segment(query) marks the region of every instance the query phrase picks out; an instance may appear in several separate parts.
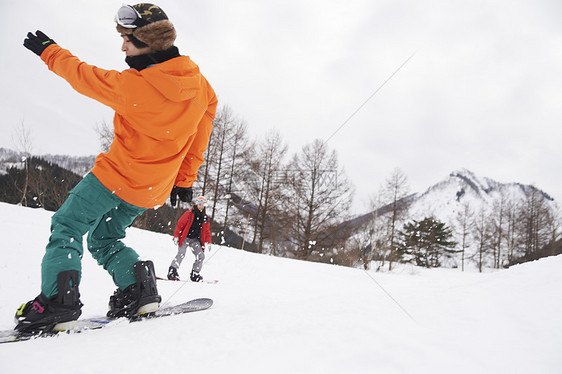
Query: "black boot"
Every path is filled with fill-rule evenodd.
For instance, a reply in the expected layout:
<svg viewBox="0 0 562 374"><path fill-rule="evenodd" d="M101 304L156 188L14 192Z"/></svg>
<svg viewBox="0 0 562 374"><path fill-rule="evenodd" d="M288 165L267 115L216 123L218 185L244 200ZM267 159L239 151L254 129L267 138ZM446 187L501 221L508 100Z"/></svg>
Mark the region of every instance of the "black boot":
<svg viewBox="0 0 562 374"><path fill-rule="evenodd" d="M109 301L109 309L107 316L111 318L127 317L130 318L152 314L158 310L161 298L158 294L153 263L152 261L140 261L134 264L134 270L136 282L125 289L126 290L117 289Z"/></svg>
<svg viewBox="0 0 562 374"><path fill-rule="evenodd" d="M203 279L203 277L198 273L194 271L192 271L190 275L190 277L191 281L196 282L201 282Z"/></svg>
<svg viewBox="0 0 562 374"><path fill-rule="evenodd" d="M48 298L42 293L33 300L21 305L15 316L15 321L17 325L15 329L21 332L37 332L41 331L46 332L68 330L74 328L81 313L82 304L79 299L80 295L78 289L78 271L74 270L60 272L57 276L57 284L58 294Z"/></svg>
<svg viewBox="0 0 562 374"><path fill-rule="evenodd" d="M170 265L168 274L167 276L168 280L180 281L179 275L176 268L175 268L171 266Z"/></svg>

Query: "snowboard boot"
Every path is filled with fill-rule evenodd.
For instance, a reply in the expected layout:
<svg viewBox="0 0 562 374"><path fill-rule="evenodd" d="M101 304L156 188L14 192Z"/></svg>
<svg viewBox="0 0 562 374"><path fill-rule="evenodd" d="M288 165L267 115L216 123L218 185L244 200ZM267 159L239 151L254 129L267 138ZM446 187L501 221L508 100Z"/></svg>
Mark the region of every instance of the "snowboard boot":
<svg viewBox="0 0 562 374"><path fill-rule="evenodd" d="M198 272L192 271L190 275L190 277L191 281L196 282L200 282L204 279L203 278Z"/></svg>
<svg viewBox="0 0 562 374"><path fill-rule="evenodd" d="M176 268L175 268L171 266L170 265L167 277L169 281L170 280L178 281L180 280L179 275Z"/></svg>
<svg viewBox="0 0 562 374"><path fill-rule="evenodd" d="M140 261L134 264L134 270L136 282L123 290L118 288L110 298L109 303L109 310L106 317L115 318L123 317L132 318L149 316L155 313L158 309L161 298L157 290L153 261Z"/></svg>
<svg viewBox="0 0 562 374"><path fill-rule="evenodd" d="M15 329L21 332L35 333L38 332L55 332L69 330L75 327L78 319L81 314L81 307L84 305L79 301L78 281L79 273L75 270L60 272L57 276L57 282L58 294L48 298L42 293L33 300L21 305L17 311L15 317L16 326Z"/></svg>

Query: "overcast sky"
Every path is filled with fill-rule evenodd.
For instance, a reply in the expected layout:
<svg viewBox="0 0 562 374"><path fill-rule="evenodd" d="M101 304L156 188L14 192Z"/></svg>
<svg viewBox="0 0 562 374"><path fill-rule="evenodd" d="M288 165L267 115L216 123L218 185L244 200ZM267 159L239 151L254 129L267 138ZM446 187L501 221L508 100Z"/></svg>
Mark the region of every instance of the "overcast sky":
<svg viewBox="0 0 562 374"><path fill-rule="evenodd" d="M397 166L407 175L411 192L421 192L462 167L498 181L534 184L558 200L562 199L562 2L558 0L507 1L333 0L236 1L232 0L158 1L178 31L177 47L196 62L215 89L221 104L226 104L247 123L251 137L260 139L271 129L278 129L292 153L316 139L328 139L410 56L414 55L394 76L327 144L337 151L339 161L356 190L354 209L358 212ZM0 147L14 148L12 137L22 122L31 132L33 153L83 155L100 153L94 126L112 121L113 111L74 92L67 83L47 70L41 60L21 45L28 31L41 30L84 61L106 69L126 70L120 38L115 30L113 18L122 1L50 0L2 0L4 18L0 25L2 83L0 87Z"/></svg>

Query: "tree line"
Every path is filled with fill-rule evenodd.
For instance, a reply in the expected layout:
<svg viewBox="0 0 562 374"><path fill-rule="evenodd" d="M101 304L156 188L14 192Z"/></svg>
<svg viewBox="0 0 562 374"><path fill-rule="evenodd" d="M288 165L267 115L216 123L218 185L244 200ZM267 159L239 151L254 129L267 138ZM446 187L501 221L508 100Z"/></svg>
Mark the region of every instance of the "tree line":
<svg viewBox="0 0 562 374"><path fill-rule="evenodd" d="M336 152L329 149L326 143L320 140L314 140L292 155L288 155L288 146L277 130L271 130L260 139L251 139L246 123L235 115L230 106L221 106L213 122L213 129L203 164L199 169L198 178L194 186L194 195L205 195L210 202L206 209L212 223L212 230L215 242L254 252L285 256L307 260L341 263L352 265L353 261L343 259L341 249L345 247L351 231L342 229L342 223L349 218L346 212L352 200L353 188L339 164ZM154 210L148 210L135 221L135 226L161 232L172 233L178 218L191 205L180 203L179 210L166 205ZM102 150L107 150L111 142L112 128L105 123L96 128Z"/></svg>
<svg viewBox="0 0 562 374"><path fill-rule="evenodd" d="M25 156L15 162L15 165L7 169L6 174L0 174L0 201L6 202L12 204L17 204L28 207L41 208L52 211L56 211L68 197L68 192L83 178L71 171L38 157L30 156Z"/></svg>
<svg viewBox="0 0 562 374"><path fill-rule="evenodd" d="M462 204L453 222L442 222L431 214L418 221L409 219L409 208L413 198L409 194L406 176L398 168L391 174L371 200L372 213L360 218L349 216L348 209L353 197L353 187L339 164L336 152L319 139L314 140L292 154L278 131L272 130L259 139L251 139L245 122L236 116L230 107L222 106L217 113L205 158L194 187L194 195L204 195L211 201L206 213L211 217L214 242L254 252L343 265L393 269L398 262L428 267L449 266L465 269L466 263L474 264L481 272L484 267L500 268L519 262L560 253L560 219L543 193L534 187L524 187L525 198L519 201L505 195L493 206L474 211L468 204ZM22 126L26 157L0 177L0 200L21 205L57 210L81 177L53 163L30 155L28 136ZM192 205L180 202L177 208L168 204L147 211L134 222L135 227L171 234L178 219ZM97 127L101 151L107 151L111 142L113 129L105 123Z"/></svg>
<svg viewBox="0 0 562 374"><path fill-rule="evenodd" d="M230 107L224 106L217 113L205 161L200 170L196 190L212 200L208 213L222 235L228 228L242 238L242 247L250 251L317 261L331 261L333 249L343 246L349 234L342 236L340 224L347 219L346 212L352 198L353 188L339 164L336 152L329 149L326 143L317 139L306 145L292 155L288 155L288 146L277 130L271 130L260 140L251 140L245 122L234 115Z"/></svg>

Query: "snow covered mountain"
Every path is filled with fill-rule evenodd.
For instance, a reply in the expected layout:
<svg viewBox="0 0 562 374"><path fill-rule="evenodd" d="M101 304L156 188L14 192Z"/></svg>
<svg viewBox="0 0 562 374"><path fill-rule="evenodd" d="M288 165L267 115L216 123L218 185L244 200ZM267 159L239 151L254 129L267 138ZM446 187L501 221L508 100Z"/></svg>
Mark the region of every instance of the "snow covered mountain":
<svg viewBox="0 0 562 374"><path fill-rule="evenodd" d="M487 177L478 176L466 169L461 169L450 173L446 179L430 187L424 192L413 196L408 215L413 219L419 220L429 216L433 216L450 225L454 225L455 217L458 212L462 210L462 204L468 204L473 211L477 212L482 209L491 210L502 198L516 202L524 201L526 192L535 187L518 183L501 183ZM547 193L538 190L555 210L558 205Z"/></svg>
<svg viewBox="0 0 562 374"><path fill-rule="evenodd" d="M535 187L514 182L510 183L501 183L487 177L481 177L466 169L460 169L450 173L447 178L429 187L425 192L411 194L401 201L409 206L407 219L419 220L432 216L450 225L455 221L455 215L461 210L463 204L467 204L475 212L482 209L493 210L495 204L503 198L515 202L520 202L524 200L527 192L535 188L553 210L558 210L559 206L556 201L543 191ZM355 226L365 225L372 216L372 212L354 218ZM390 206L383 206L378 209L380 215L388 214Z"/></svg>
<svg viewBox="0 0 562 374"><path fill-rule="evenodd" d="M548 194L534 186L517 183L502 183L490 178L478 176L470 170L460 169L450 173L445 179L428 188L425 192L412 194L398 201L400 207L409 207L397 220L397 229L402 230L403 226L413 220L420 221L432 217L446 224L452 231L457 253L447 255L446 261L442 265L448 267L460 267L466 264L480 267L500 267L515 263L558 253L560 244L552 241L554 231L559 234L559 205ZM369 250L375 242L375 250L384 251L384 243L388 243L388 227L393 206L387 202L376 210L347 222L343 225L351 224L354 229L354 238L359 245Z"/></svg>

